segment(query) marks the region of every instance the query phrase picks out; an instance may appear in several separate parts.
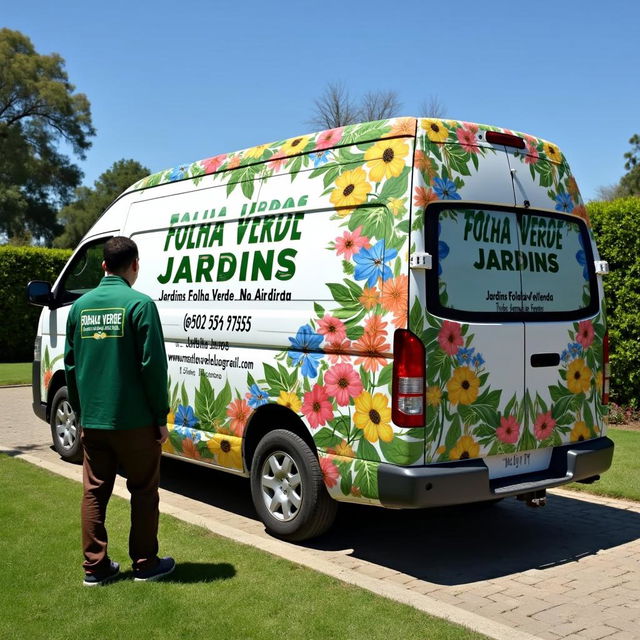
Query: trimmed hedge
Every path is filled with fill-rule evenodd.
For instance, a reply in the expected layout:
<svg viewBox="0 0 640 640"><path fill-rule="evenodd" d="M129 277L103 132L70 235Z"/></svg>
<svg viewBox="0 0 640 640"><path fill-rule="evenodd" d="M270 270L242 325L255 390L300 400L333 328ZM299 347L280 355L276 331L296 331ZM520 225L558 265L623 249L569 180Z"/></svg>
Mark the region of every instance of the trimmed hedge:
<svg viewBox="0 0 640 640"><path fill-rule="evenodd" d="M30 280L44 280L53 283L71 254L69 250L28 247L0 246L0 315L2 319L0 326L0 362L27 362L33 359L33 346L37 328L37 324L41 309L27 303L26 286Z"/></svg>
<svg viewBox="0 0 640 640"><path fill-rule="evenodd" d="M636 407L640 404L640 220L640 197L628 197L606 202L590 202L587 207L601 257L609 262L610 273L603 278L608 314L611 372L611 397L617 404L630 405Z"/></svg>

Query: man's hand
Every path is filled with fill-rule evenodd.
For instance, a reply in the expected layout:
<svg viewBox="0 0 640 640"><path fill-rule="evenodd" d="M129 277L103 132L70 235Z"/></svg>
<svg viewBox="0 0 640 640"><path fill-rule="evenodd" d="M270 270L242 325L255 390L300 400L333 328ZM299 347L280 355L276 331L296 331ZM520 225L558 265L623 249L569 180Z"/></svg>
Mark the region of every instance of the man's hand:
<svg viewBox="0 0 640 640"><path fill-rule="evenodd" d="M166 442L169 436L169 432L167 426L165 425L161 425L160 427L159 425L160 439L160 443L163 444Z"/></svg>

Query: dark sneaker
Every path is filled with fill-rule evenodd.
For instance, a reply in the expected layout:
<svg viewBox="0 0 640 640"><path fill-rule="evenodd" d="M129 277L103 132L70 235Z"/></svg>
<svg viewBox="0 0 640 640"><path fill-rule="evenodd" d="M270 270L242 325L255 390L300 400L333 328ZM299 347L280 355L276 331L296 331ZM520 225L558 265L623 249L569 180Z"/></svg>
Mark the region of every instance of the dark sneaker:
<svg viewBox="0 0 640 640"><path fill-rule="evenodd" d="M175 560L171 557L165 557L159 559L158 563L153 567L149 569L138 571L134 570L134 581L153 581L158 580L170 574L174 571L176 564Z"/></svg>
<svg viewBox="0 0 640 640"><path fill-rule="evenodd" d="M120 572L120 567L119 563L110 560L110 566L107 572L99 573L91 573L85 572L85 576L83 582L83 586L97 586L106 584L112 581Z"/></svg>

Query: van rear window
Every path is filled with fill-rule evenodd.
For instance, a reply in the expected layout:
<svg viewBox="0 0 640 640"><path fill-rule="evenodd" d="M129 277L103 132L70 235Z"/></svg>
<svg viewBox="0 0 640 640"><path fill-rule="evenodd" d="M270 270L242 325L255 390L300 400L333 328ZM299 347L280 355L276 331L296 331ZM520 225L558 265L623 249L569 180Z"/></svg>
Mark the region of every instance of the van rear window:
<svg viewBox="0 0 640 640"><path fill-rule="evenodd" d="M434 266L428 277L428 306L433 313L454 319L482 321L575 319L595 313L598 307L597 292L592 251L587 227L582 220L565 215L528 209L522 210L499 206L459 205L453 208L448 203L433 203L427 210L427 248L434 258Z"/></svg>

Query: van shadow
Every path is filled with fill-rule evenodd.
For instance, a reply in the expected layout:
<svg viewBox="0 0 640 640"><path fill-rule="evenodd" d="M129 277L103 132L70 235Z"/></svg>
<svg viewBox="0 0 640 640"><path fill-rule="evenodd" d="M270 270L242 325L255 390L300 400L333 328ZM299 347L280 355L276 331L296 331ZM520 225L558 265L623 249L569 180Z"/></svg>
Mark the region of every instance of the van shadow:
<svg viewBox="0 0 640 640"><path fill-rule="evenodd" d="M549 494L546 508L532 509L511 497L491 506L471 505L421 510L391 510L352 504L341 504L334 526L320 538L300 543L301 547L332 552L349 550L348 556L382 566L433 583L445 585L467 584L536 569L540 570L574 562L582 558L632 541L640 537L640 513L561 496ZM172 460L163 460L162 487L210 505L257 520L246 479Z"/></svg>

